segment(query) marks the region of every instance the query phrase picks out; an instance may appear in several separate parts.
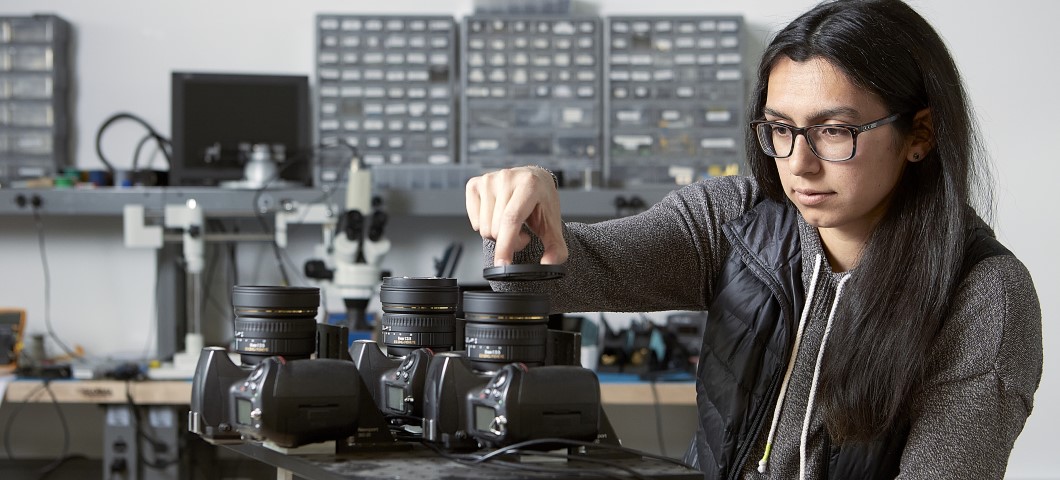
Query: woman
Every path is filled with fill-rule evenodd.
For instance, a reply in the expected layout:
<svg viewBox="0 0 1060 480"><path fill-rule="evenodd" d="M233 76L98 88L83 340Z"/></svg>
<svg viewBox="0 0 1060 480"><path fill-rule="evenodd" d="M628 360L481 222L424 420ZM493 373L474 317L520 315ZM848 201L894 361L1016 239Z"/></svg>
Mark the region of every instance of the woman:
<svg viewBox="0 0 1060 480"><path fill-rule="evenodd" d="M899 0L858 0L821 3L779 32L764 53L749 110L748 153L752 177L712 178L678 190L641 215L591 225L562 222L554 179L542 168L526 167L491 173L467 182L467 206L470 222L486 241L486 263L532 262L567 265L567 278L547 284L495 284L495 288L547 291L557 312L707 309L709 315L697 376L697 396L700 424L688 458L710 478L1002 478L1013 443L1030 413L1042 366L1041 311L1030 276L1023 264L999 244L971 206L982 159L958 71L941 38L921 16Z"/></svg>

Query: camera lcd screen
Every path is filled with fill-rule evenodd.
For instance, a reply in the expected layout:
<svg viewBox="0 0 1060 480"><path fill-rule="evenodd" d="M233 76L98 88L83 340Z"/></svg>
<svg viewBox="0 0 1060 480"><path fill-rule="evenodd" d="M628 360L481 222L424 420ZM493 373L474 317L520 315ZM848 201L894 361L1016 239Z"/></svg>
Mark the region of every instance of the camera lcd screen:
<svg viewBox="0 0 1060 480"><path fill-rule="evenodd" d="M403 412L405 411L404 396L404 389L399 386L387 385L386 402L387 408L393 411Z"/></svg>
<svg viewBox="0 0 1060 480"><path fill-rule="evenodd" d="M490 407L479 405L475 405L475 429L480 431L487 432L491 432L491 425L496 417L496 413L494 409Z"/></svg>
<svg viewBox="0 0 1060 480"><path fill-rule="evenodd" d="M251 425L252 423L251 413L253 406L249 400L243 399L236 399L237 415L237 422L242 425Z"/></svg>

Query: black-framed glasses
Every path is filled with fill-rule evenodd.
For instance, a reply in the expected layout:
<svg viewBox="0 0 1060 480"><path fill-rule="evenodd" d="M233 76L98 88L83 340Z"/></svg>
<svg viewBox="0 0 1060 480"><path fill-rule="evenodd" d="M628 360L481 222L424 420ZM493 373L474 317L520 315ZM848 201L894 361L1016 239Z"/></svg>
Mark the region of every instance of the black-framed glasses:
<svg viewBox="0 0 1060 480"><path fill-rule="evenodd" d="M849 160L856 155L857 135L891 123L902 117L900 112L862 125L834 124L812 125L800 128L780 122L768 121L754 121L749 124L755 130L759 145L765 154L775 158L788 158L793 152L795 140L799 135L804 135L812 152L818 157L826 161L837 162Z"/></svg>

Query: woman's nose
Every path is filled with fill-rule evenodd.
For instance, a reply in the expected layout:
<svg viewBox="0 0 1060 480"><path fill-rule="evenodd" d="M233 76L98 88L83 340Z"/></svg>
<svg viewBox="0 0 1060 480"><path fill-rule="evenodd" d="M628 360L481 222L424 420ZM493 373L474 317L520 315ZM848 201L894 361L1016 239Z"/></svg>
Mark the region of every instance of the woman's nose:
<svg viewBox="0 0 1060 480"><path fill-rule="evenodd" d="M805 135L799 135L794 140L795 144L791 154L787 159L790 173L797 176L802 176L816 173L820 168L820 158L812 151Z"/></svg>

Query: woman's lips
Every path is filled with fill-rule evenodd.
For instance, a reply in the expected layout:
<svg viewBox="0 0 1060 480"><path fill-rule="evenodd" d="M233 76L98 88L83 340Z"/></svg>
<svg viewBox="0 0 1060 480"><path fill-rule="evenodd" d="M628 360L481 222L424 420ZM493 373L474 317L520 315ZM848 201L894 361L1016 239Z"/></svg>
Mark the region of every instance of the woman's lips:
<svg viewBox="0 0 1060 480"><path fill-rule="evenodd" d="M826 201L836 194L833 192L820 191L808 189L795 189L794 191L796 198L801 205L812 206L818 205Z"/></svg>

